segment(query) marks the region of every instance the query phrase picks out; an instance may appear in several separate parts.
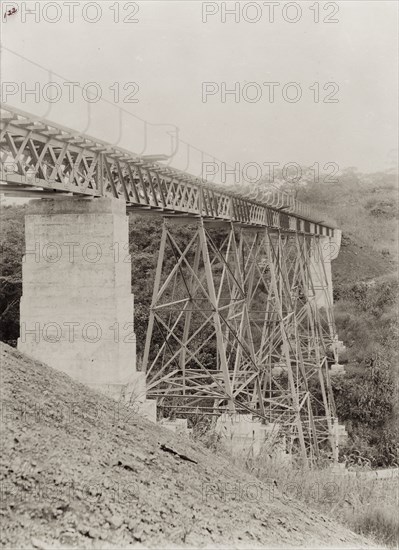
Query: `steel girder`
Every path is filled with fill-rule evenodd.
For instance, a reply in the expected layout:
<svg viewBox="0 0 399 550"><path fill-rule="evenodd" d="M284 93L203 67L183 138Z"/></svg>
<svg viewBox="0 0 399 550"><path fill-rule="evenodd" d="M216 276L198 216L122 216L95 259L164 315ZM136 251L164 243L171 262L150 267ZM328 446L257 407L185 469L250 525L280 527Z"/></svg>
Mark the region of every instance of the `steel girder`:
<svg viewBox="0 0 399 550"><path fill-rule="evenodd" d="M335 229L320 221L320 214L311 211L309 207L281 193L256 201L224 188L158 162L154 162L86 135L80 135L68 128L36 118L16 109L2 106L0 139L1 169L0 180L5 183L0 186L0 192L12 195L57 197L61 194L71 194L89 197L112 196L126 201L127 205L135 208L148 209L166 213L239 222L249 226L266 226L332 236Z"/></svg>
<svg viewBox="0 0 399 550"><path fill-rule="evenodd" d="M223 412L251 413L266 423L278 425L290 444L306 462L316 459L322 450L335 453L334 426L335 410L329 375L328 361L335 335L331 304L322 310L317 307L310 267L310 260L323 262L319 236L244 227L238 224L211 224L202 219L196 222L191 240L183 246L176 240L175 229L177 220L165 219L162 236L142 369L147 372L147 389L149 397L156 398L165 411L180 415L197 413L219 415ZM325 278L325 293L329 282Z"/></svg>

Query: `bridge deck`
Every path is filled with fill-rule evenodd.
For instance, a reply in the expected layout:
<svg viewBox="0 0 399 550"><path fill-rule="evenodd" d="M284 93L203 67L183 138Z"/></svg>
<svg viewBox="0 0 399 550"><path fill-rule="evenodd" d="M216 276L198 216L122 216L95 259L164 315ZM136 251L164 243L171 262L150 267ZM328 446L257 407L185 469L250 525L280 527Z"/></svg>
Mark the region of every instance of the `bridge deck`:
<svg viewBox="0 0 399 550"><path fill-rule="evenodd" d="M16 196L34 196L54 198L69 194L91 197L111 196L125 200L128 208L152 210L166 215L181 215L237 222L246 226L269 227L290 231L333 236L334 232L332 225L321 221L319 216L306 205L283 193L270 193L265 201L256 201L232 191L226 191L222 185L216 185L161 163L155 162L87 135L81 135L68 128L38 118L13 108L1 106L0 146L1 156L0 193Z"/></svg>

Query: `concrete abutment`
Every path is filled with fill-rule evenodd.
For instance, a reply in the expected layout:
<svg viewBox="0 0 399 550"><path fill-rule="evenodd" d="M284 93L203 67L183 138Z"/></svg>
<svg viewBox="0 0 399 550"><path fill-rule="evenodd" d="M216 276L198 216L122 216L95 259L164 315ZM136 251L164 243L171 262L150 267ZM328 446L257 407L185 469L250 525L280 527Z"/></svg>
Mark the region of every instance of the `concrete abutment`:
<svg viewBox="0 0 399 550"><path fill-rule="evenodd" d="M114 198L78 199L72 197L59 200L35 200L25 222L26 249L23 259L23 291L20 306L20 337L18 341L18 349L35 359L39 360L67 374L76 380L117 399L129 401L131 397L141 404L145 401L145 374L136 371L136 339L134 331L134 299L131 289L131 262L128 245L128 219L125 202Z"/></svg>

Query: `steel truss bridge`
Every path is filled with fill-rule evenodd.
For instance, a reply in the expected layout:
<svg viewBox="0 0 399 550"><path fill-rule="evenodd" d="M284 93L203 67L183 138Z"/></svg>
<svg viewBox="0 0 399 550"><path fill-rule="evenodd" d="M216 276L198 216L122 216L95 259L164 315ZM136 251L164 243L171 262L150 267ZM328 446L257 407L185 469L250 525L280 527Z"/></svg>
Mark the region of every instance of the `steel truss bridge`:
<svg viewBox="0 0 399 550"><path fill-rule="evenodd" d="M1 163L0 192L6 195L55 199L71 195L90 198L110 196L124 200L129 211L158 214L164 219L143 361L147 377L147 391L165 410L182 416L196 412L208 415L219 415L223 412L252 414L263 422L276 424L305 461L313 461L324 451L335 452L334 423L336 415L330 380L329 361L337 362L336 335L323 247L334 237L334 228L321 221L320 216L301 203L282 193L266 193L261 201L254 200L171 167L52 123L38 119L18 110L2 106L0 142ZM181 223L193 225L191 239L182 245L176 235ZM324 308L317 307L320 293L324 295Z"/></svg>

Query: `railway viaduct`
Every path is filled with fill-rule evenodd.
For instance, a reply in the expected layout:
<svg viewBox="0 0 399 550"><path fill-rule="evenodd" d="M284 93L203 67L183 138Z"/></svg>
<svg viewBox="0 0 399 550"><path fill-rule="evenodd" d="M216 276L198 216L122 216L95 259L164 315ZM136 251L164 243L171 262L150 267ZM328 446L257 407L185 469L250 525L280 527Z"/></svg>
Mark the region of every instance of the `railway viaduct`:
<svg viewBox="0 0 399 550"><path fill-rule="evenodd" d="M214 417L232 432L236 419L245 418L253 435L261 429L271 434L276 426L305 463L311 463L325 451L337 458L337 422L330 378L337 366L339 349L332 308L331 261L339 254L340 232L303 204L282 193L267 193L262 200L253 200L158 162L7 107L1 109L1 175L0 194L36 198L26 218L26 247L23 263L23 293L20 306L20 350L115 398L130 401L137 399L148 412L157 405L177 418L195 412ZM143 359L137 365L134 329L134 298L131 291L131 260L129 254L128 213L157 216L163 227ZM180 224L190 224L193 237L182 247L174 235Z"/></svg>

